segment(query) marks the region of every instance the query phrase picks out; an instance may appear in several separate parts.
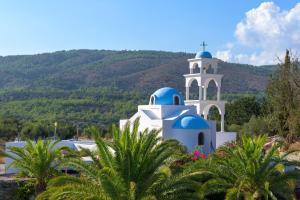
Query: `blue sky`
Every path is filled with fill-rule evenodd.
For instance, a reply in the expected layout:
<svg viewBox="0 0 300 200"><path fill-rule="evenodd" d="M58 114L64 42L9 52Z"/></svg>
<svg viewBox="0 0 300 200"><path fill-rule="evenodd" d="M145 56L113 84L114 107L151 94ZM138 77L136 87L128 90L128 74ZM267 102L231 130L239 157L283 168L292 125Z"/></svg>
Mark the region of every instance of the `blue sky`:
<svg viewBox="0 0 300 200"><path fill-rule="evenodd" d="M243 1L231 0L154 0L121 0L117 1L111 0L55 0L43 1L33 0L23 1L12 0L8 1L0 1L0 55L31 54L61 50L76 49L108 49L119 50L123 49L134 50L160 50L190 52L195 52L201 49L200 44L204 40L209 44L208 49L215 55L229 61L256 64L269 64L271 57L281 53L278 47L264 62L257 61L268 48L268 44L261 44L268 33L262 27L257 31L255 23L263 23L268 30L268 23L274 24L274 22L260 22L260 16L246 18L246 13L252 9L268 13L275 18L279 18L287 13L293 14L292 21L284 22L277 27L291 27L293 33L300 35L300 27L295 23L300 22L300 14L300 5L295 9L298 1L290 0L273 1L269 4L254 0ZM289 48L299 49L298 39L296 36L285 46L278 44L282 49ZM275 40L282 40L284 30L279 30L281 36L274 34ZM237 28L238 24L245 22L241 26ZM256 56L252 61L251 56Z"/></svg>

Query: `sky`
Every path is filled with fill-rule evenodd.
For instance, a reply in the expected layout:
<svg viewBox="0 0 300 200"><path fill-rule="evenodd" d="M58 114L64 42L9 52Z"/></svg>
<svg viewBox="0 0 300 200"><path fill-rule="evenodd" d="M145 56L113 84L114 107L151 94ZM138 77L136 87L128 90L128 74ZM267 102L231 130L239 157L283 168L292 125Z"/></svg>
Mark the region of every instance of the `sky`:
<svg viewBox="0 0 300 200"><path fill-rule="evenodd" d="M231 62L244 63L257 65L272 64L278 62L278 58L283 56L285 49L291 49L296 56L300 50L300 2L292 0L271 1L245 0L128 0L52 0L45 1L35 0L21 1L17 0L0 0L0 56L10 55L33 54L63 50L78 49L142 50L157 50L195 53L202 50L201 44L203 40L209 45L205 48L211 52L213 56Z"/></svg>

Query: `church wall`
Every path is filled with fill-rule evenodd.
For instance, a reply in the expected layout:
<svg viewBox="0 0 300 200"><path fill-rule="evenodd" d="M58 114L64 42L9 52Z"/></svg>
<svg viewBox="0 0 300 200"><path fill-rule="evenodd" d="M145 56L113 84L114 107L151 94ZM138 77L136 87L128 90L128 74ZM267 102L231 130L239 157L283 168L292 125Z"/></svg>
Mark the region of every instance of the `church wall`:
<svg viewBox="0 0 300 200"><path fill-rule="evenodd" d="M173 129L171 134L166 135L166 139L175 139L179 141L182 145L186 146L187 149L190 153L194 151L196 146L197 146L198 136L198 130L192 129Z"/></svg>
<svg viewBox="0 0 300 200"><path fill-rule="evenodd" d="M119 127L122 131L124 129L126 124L129 120L127 119L123 119L119 121Z"/></svg>
<svg viewBox="0 0 300 200"><path fill-rule="evenodd" d="M212 142L213 150L216 150L216 138L217 140L216 135L216 122L214 121L207 121L210 127L210 131L209 129L210 133Z"/></svg>
<svg viewBox="0 0 300 200"><path fill-rule="evenodd" d="M140 105L139 104L138 109L139 112L143 110L151 110L152 114L157 118L160 119L161 117L161 109L160 107L162 106L158 105Z"/></svg>
<svg viewBox="0 0 300 200"><path fill-rule="evenodd" d="M158 130L162 128L163 124L162 126L162 120L149 120L149 119L145 117L141 117L140 120L139 131L143 132L144 130L148 128L149 131L153 129L154 129ZM162 137L162 132L158 135Z"/></svg>
<svg viewBox="0 0 300 200"><path fill-rule="evenodd" d="M216 135L216 146L217 148L229 142L235 141L236 139L236 133L234 132L217 132Z"/></svg>
<svg viewBox="0 0 300 200"><path fill-rule="evenodd" d="M175 120L164 120L162 125L163 129L162 128L163 134L163 138L166 139L175 139L177 140L186 147L189 153L192 153L198 145L198 136L200 132L204 132L204 143L203 150L205 154L207 154L211 152L210 143L211 145L212 139L212 134L215 134L215 129L173 129L172 127L175 122Z"/></svg>
<svg viewBox="0 0 300 200"><path fill-rule="evenodd" d="M207 154L211 153L212 150L211 149L212 138L211 129L204 129L206 130L202 130L198 131L198 133L202 132L204 133L204 140L203 153ZM198 140L198 134L197 135L197 142Z"/></svg>

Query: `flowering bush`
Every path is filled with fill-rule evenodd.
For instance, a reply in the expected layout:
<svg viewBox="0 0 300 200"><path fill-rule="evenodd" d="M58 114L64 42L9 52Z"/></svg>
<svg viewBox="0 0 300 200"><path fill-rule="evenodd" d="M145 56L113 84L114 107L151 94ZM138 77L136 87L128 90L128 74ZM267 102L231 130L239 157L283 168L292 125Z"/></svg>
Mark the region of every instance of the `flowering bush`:
<svg viewBox="0 0 300 200"><path fill-rule="evenodd" d="M192 160L198 160L200 158L206 158L206 155L200 152L202 152L202 146L198 146L194 151L192 158Z"/></svg>

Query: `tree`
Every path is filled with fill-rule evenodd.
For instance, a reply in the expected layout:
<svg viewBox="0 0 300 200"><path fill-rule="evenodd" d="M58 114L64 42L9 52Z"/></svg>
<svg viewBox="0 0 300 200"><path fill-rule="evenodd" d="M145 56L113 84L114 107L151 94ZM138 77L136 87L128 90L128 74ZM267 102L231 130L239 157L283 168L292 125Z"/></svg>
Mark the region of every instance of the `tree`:
<svg viewBox="0 0 300 200"><path fill-rule="evenodd" d="M33 122L25 124L21 131L21 136L22 138L38 140L36 139L40 138L45 138L51 135L50 134L50 133L46 126L46 125L43 124L39 122Z"/></svg>
<svg viewBox="0 0 300 200"><path fill-rule="evenodd" d="M293 140L296 137L300 136L300 83L299 61L291 58L287 49L284 63L281 64L273 75L267 89L267 96L269 108L269 113L270 117L273 121L274 126L277 132L283 136L288 137L289 141Z"/></svg>
<svg viewBox="0 0 300 200"><path fill-rule="evenodd" d="M13 138L17 137L19 131L19 127L21 126L20 122L14 118L9 117L7 118L3 118L5 119L0 118L0 138L6 140L15 139Z"/></svg>
<svg viewBox="0 0 300 200"><path fill-rule="evenodd" d="M287 171L285 170L288 163L285 159L292 151L280 156L279 150L282 145L281 143L274 144L267 152L263 147L267 140L266 136L249 137L244 135L238 143L233 146L231 145L225 146L205 162L196 163L196 169L205 173L208 177L206 181L201 185L199 193L204 196L220 194L224 194L225 198L229 200L238 199L252 200L259 199L294 199L294 188L296 179L300 178L300 173L297 171Z"/></svg>
<svg viewBox="0 0 300 200"><path fill-rule="evenodd" d="M239 131L239 133L243 134L258 135L263 134L261 133L268 134L266 133L270 134L272 131L272 124L270 124L267 118L262 116L258 117L252 116L249 121L249 122L243 124L242 128Z"/></svg>
<svg viewBox="0 0 300 200"><path fill-rule="evenodd" d="M25 147L10 147L8 153L5 153L5 156L14 159L10 167L14 167L20 169L20 174L29 177L35 178L35 190L37 194L45 190L47 185L48 180L55 174L57 173L57 169L62 161L62 150L67 150L65 147L57 148L56 144L60 141L53 142L55 141L44 141L40 139L36 142L30 140L26 141Z"/></svg>
<svg viewBox="0 0 300 200"><path fill-rule="evenodd" d="M155 130L149 131L138 132L138 121L135 121L132 131L128 123L125 129L121 132L114 127L113 130L113 140L106 140L100 137L96 138L97 149L95 153L85 150L87 154L93 159L93 164L89 165L80 160L76 159L71 160L68 165L73 167L81 173L80 177L67 176L63 176L52 179L49 184L47 191L41 194L37 199L116 199L120 200L125 199L185 199L194 197L193 183L190 179L190 175L186 174L172 173L167 163L173 160L176 152L180 147L177 141L173 140L169 140L163 141L158 135L160 131Z"/></svg>
<svg viewBox="0 0 300 200"><path fill-rule="evenodd" d="M235 124L236 125L242 125L247 122L249 121L252 116L257 116L261 114L261 106L259 101L254 97L244 97L234 101L226 104L226 124L229 125Z"/></svg>

